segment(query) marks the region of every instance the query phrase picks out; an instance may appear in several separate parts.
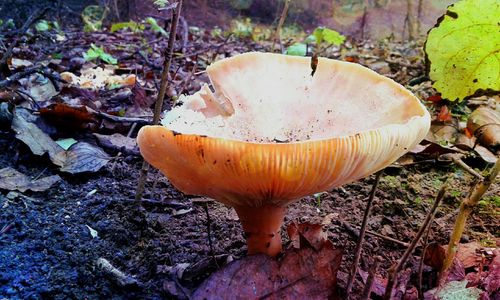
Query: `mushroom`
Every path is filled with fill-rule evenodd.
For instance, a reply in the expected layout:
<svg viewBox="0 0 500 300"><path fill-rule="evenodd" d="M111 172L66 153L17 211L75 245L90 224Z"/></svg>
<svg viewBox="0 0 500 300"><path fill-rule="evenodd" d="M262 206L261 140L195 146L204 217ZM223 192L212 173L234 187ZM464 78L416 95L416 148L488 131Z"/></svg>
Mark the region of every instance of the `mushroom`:
<svg viewBox="0 0 500 300"><path fill-rule="evenodd" d="M360 65L319 57L316 73L311 77L310 58L251 52L218 61L207 68L214 92L206 85L194 95L181 97L182 104L167 112L162 122L163 126L144 126L138 134L138 142L142 156L166 176L175 187L187 194L208 196L235 209L242 224L247 241L249 254L262 253L275 257L282 249L280 231L287 205L306 196L358 180L386 167L413 147L425 137L430 125L430 114L414 95L397 83Z"/></svg>

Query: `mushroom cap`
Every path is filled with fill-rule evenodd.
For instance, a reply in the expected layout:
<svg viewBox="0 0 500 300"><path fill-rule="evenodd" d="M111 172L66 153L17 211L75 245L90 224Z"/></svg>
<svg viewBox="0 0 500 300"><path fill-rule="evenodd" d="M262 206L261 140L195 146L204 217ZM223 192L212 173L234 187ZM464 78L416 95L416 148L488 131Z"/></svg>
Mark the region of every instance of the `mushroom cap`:
<svg viewBox="0 0 500 300"><path fill-rule="evenodd" d="M319 57L316 73L311 77L310 58L253 52L218 61L207 68L215 93L205 86L198 92L182 99L184 103L166 114L162 126L145 126L139 131L138 142L141 153L147 161L166 175L174 186L188 194L208 196L231 206L285 205L304 196L323 191L363 178L389 165L413 147L425 137L430 125L430 114L414 95L399 84L360 65Z"/></svg>

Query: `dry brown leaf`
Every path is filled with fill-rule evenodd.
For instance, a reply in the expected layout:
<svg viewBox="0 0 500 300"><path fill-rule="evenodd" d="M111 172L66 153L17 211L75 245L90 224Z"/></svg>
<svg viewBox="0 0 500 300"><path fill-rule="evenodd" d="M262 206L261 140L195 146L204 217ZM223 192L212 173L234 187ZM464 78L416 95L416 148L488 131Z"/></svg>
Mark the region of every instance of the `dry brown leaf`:
<svg viewBox="0 0 500 300"><path fill-rule="evenodd" d="M318 251L323 247L323 245L327 240L327 235L323 230L322 225L318 224L303 223L301 224L291 223L287 228L287 233L290 238L292 242L292 246L297 249L307 247L311 247Z"/></svg>
<svg viewBox="0 0 500 300"><path fill-rule="evenodd" d="M10 191L16 190L21 192L25 192L26 190L37 191L44 191L48 189L62 179L57 175L49 176L34 180L30 179L29 177L24 174L19 172L12 168L8 167L6 168L0 169L0 189L6 189Z"/></svg>
<svg viewBox="0 0 500 300"><path fill-rule="evenodd" d="M254 255L233 262L223 269L211 275L192 295L191 299L323 299L327 299L333 295L336 282L336 275L340 266L342 251L334 248L333 244L327 240L319 252L311 248L295 249L289 250L280 261L265 255Z"/></svg>
<svg viewBox="0 0 500 300"><path fill-rule="evenodd" d="M471 113L467 123L467 127L469 131L473 133L484 146L489 147L496 149L500 146L500 112L485 106L481 106Z"/></svg>

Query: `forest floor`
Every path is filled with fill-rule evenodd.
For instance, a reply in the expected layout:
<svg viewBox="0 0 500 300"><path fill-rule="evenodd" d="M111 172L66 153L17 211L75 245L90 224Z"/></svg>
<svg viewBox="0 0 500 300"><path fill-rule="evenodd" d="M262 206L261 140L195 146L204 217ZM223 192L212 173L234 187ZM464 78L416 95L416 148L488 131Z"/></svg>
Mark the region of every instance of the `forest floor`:
<svg viewBox="0 0 500 300"><path fill-rule="evenodd" d="M58 182L42 191L23 191L1 187L0 192L0 298L13 299L124 299L186 298L206 279L228 262L246 257L246 243L240 223L234 210L210 199L185 195L177 190L156 170L151 170L143 200L139 204L133 199L142 161L135 148L126 150L124 145L109 144L92 134L114 134L135 137L139 127L124 118L150 118L161 71L164 39L152 32L148 34L68 31L60 42L55 32L43 32L25 37L12 53L19 60L9 65L13 74L19 72L19 64L27 62L40 68L39 75L52 78L63 72L71 72L77 76L87 69L109 66L101 62L89 63L80 57L94 42L120 61L113 73L137 76L132 86L120 83L111 88L102 86L88 90L56 80L54 93L34 78L23 82L21 78L2 92L2 102L10 102L19 111L23 106L37 118L36 124L53 139L72 138L106 150L111 159L97 170L69 173L60 171L47 155L37 156L16 135L10 123L0 122L0 169L12 168L34 180L53 175L61 176ZM453 151L428 141L439 150L411 154L385 170L375 195L373 211L367 229L383 236L367 235L361 260L360 271L354 286L354 293L359 293L374 256L382 256L382 262L378 271L380 282L387 278L387 269L399 259L417 232L443 183L449 178L448 191L432 225L429 241L446 246L460 201L467 195L475 180L471 174L448 160L440 159L441 153ZM326 192L317 197L307 197L289 206L282 233L285 249L291 246L284 227L291 223L322 223L329 239L343 254L338 276L337 296L342 299L367 198L375 178L371 177ZM168 97L194 92L208 79L203 70L210 62L242 52L268 50L270 45L247 39L212 35L209 30L184 28L177 45ZM326 56L361 63L413 89L423 100L434 94L424 75L425 65L419 42L402 44L389 41L378 43L368 41L356 44L352 42L340 49L330 49ZM470 219L461 242L468 244L475 242L474 255L486 248L497 248L500 227L498 199L499 185L494 184ZM416 289L422 248L419 244L407 264L402 295ZM70 107L83 106L117 117L114 121L97 114L68 121L68 115L54 108L55 102ZM425 265L423 275L423 291L435 287L437 271ZM465 161L480 171L488 166L481 156L468 153ZM54 122L42 122L47 113L34 114L42 108L47 108ZM443 104L427 103L435 118ZM120 271L121 275L102 267L103 259ZM380 297L380 287L374 286L374 297ZM424 76L420 83L410 82Z"/></svg>

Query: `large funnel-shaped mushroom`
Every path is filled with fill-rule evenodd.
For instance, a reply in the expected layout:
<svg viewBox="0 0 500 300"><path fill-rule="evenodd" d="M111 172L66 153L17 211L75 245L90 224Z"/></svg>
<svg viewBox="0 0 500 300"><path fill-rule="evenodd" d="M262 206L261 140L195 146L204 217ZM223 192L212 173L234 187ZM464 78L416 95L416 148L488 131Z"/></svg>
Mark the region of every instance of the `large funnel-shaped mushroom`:
<svg viewBox="0 0 500 300"><path fill-rule="evenodd" d="M172 184L185 193L208 196L236 209L246 234L249 254L262 252L274 256L281 251L280 229L287 204L306 196L363 178L387 166L409 150L425 136L430 126L430 116L418 99L400 85L360 65L320 58L315 74L311 77L310 58L264 53L247 53L213 63L207 70L215 93L206 85L198 92L182 99L183 105L175 108L166 114L162 126L146 126L139 131L138 141L143 157L168 177Z"/></svg>

